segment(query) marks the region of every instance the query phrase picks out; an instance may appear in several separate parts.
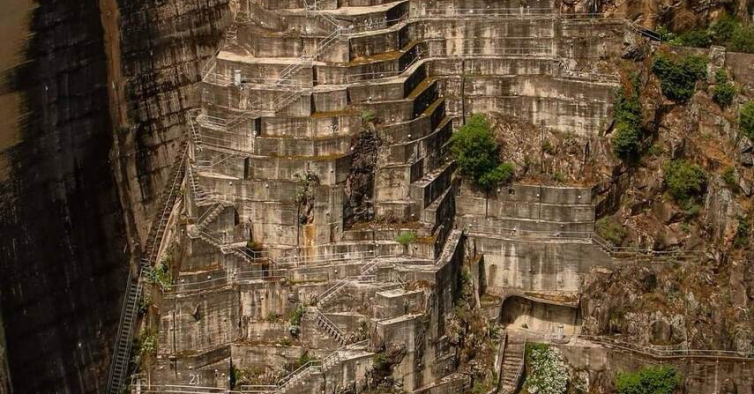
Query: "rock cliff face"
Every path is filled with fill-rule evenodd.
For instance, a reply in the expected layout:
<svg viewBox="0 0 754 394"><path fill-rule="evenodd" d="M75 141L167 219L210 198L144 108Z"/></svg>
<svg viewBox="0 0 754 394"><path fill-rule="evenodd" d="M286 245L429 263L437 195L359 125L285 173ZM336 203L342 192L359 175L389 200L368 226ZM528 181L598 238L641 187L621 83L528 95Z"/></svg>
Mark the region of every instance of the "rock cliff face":
<svg viewBox="0 0 754 394"><path fill-rule="evenodd" d="M744 19L747 15L747 7L751 7L750 1L716 0L707 1L691 0L573 0L564 0L563 4L565 9L573 9L580 12L593 12L598 11L618 14L649 28L653 28L663 25L674 31L684 30L700 26L707 25L718 18L725 12L736 15Z"/></svg>
<svg viewBox="0 0 754 394"><path fill-rule="evenodd" d="M125 271L132 252L139 249L136 234L146 234L154 203L162 191L186 109L194 105L187 96L192 85L199 77L200 62L215 50L227 11L226 1L124 1L79 2L41 0L30 19L32 35L26 44L25 61L6 74L2 94L22 96L22 117L17 121L18 143L0 152L4 168L0 183L0 289L9 368L14 393L91 393L104 391L125 281ZM2 130L4 139L17 130ZM0 392L5 381L0 371Z"/></svg>

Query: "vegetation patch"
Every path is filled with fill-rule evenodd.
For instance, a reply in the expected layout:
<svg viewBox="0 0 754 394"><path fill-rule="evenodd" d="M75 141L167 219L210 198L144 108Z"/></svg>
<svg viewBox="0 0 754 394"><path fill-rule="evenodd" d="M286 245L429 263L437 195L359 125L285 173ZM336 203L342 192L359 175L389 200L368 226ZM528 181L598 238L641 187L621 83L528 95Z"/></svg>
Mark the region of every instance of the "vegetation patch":
<svg viewBox="0 0 754 394"><path fill-rule="evenodd" d="M146 270L145 276L148 283L154 284L158 286L162 291L169 291L172 286L172 276L165 262L160 262L153 267Z"/></svg>
<svg viewBox="0 0 754 394"><path fill-rule="evenodd" d="M415 241L416 243L418 238L416 233L412 231L403 231L396 236L396 242L397 242L404 246L415 243Z"/></svg>
<svg viewBox="0 0 754 394"><path fill-rule="evenodd" d="M628 233L622 224L610 217L605 217L598 220L595 224L596 232L598 235L616 246L620 245Z"/></svg>
<svg viewBox="0 0 754 394"><path fill-rule="evenodd" d="M612 140L614 153L624 161L632 161L637 159L640 154L642 133L641 129L642 109L639 94L639 82L637 74L631 74L627 83L620 87L616 93L614 107L614 116L616 124L615 130L615 134Z"/></svg>
<svg viewBox="0 0 754 394"><path fill-rule="evenodd" d="M684 204L701 197L706 188L707 180L707 174L701 167L686 160L678 159L667 162L664 167L664 181L669 193L675 201Z"/></svg>
<svg viewBox="0 0 754 394"><path fill-rule="evenodd" d="M546 345L538 344L527 345L526 352L526 360L530 368L531 372L527 374L524 384L524 388L528 393L547 394L565 394L568 386L569 369L560 353Z"/></svg>
<svg viewBox="0 0 754 394"><path fill-rule="evenodd" d="M619 373L616 378L616 387L619 394L672 394L681 382L681 376L672 366L664 365L659 366L646 366L638 371L631 373Z"/></svg>
<svg viewBox="0 0 754 394"><path fill-rule="evenodd" d="M459 167L461 174L468 177L484 190L489 191L499 184L510 181L514 174L514 166L510 163L501 163L499 156L500 148L493 135L490 123L486 116L482 114L474 114L452 137L450 141L451 153Z"/></svg>
<svg viewBox="0 0 754 394"><path fill-rule="evenodd" d="M289 319L290 329L290 333L295 336L297 336L299 332L299 328L302 319L306 311L304 306L300 303L296 305L296 307L291 313Z"/></svg>
<svg viewBox="0 0 754 394"><path fill-rule="evenodd" d="M652 71L661 81L662 92L665 97L677 103L685 103L694 95L696 82L705 78L707 74L707 59L699 56L688 56L677 59L672 59L668 55L662 54L656 57L652 66Z"/></svg>
<svg viewBox="0 0 754 394"><path fill-rule="evenodd" d="M739 123L741 132L750 139L754 141L754 99L746 103L741 109L739 117Z"/></svg>
<svg viewBox="0 0 754 394"><path fill-rule="evenodd" d="M746 218L747 217L739 216L737 217L738 223L737 230L733 240L733 246L737 248L745 248L749 243L749 237L750 231L749 224Z"/></svg>
<svg viewBox="0 0 754 394"><path fill-rule="evenodd" d="M708 28L696 29L690 30L676 34L669 32L666 27L659 30L662 40L674 45L704 48L714 45L726 46L727 50L735 52L754 53L754 26L745 26L737 19L729 15L725 15Z"/></svg>
<svg viewBox="0 0 754 394"><path fill-rule="evenodd" d="M715 75L715 86L713 89L713 100L719 105L724 108L732 104L736 91L735 87L732 82L730 82L727 72L723 69L718 69Z"/></svg>

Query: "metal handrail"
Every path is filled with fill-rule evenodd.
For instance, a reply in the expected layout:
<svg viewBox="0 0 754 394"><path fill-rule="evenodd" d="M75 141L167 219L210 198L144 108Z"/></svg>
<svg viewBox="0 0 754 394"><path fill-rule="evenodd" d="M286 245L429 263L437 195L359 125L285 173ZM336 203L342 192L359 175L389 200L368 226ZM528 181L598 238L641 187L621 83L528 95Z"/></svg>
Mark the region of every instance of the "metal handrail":
<svg viewBox="0 0 754 394"><path fill-rule="evenodd" d="M728 350L708 349L668 349L651 345L642 346L631 342L627 342L603 336L575 334L560 336L547 332L536 332L528 331L525 333L533 339L540 337L547 341L558 342L564 342L573 338L586 340L597 343L647 355L657 358L685 358L689 357L700 358L724 358L738 360L754 360L754 349L751 349L748 353L744 352ZM531 336L532 333L537 336Z"/></svg>

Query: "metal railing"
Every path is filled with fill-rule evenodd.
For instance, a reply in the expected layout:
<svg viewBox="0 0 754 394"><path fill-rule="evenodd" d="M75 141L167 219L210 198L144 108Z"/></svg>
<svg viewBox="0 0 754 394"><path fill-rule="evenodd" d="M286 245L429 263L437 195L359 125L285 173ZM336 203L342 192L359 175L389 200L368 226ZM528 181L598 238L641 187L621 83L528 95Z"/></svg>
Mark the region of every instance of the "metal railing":
<svg viewBox="0 0 754 394"><path fill-rule="evenodd" d="M119 394L121 390L126 384L131 350L134 326L135 326L142 289L141 279L142 275L142 268L140 268L135 278L129 268L129 272L121 314L118 327L118 331L112 357L108 381L107 394Z"/></svg>
<svg viewBox="0 0 754 394"><path fill-rule="evenodd" d="M375 259L363 266L362 265L359 275L344 278L338 281L330 287L318 295L317 300L318 298L317 306L321 308L325 305L327 300L342 289L350 282L355 280L357 281L366 276L378 266L379 262L377 258L373 258Z"/></svg>
<svg viewBox="0 0 754 394"><path fill-rule="evenodd" d="M154 265L157 259L160 248L166 233L168 223L185 173L188 144L184 140L182 152L173 166L170 181L167 192L163 195L160 208L150 230L140 263L137 276L133 276L130 269L121 313L113 356L110 367L107 390L107 394L119 394L126 383L134 328L138 315L138 306L141 299L143 270Z"/></svg>
<svg viewBox="0 0 754 394"><path fill-rule="evenodd" d="M578 339L600 344L606 346L641 354L655 358L662 359L689 358L717 358L724 359L748 361L754 360L754 347L747 352L729 350L707 349L692 349L683 347L675 348L664 346L640 345L633 342L628 342L604 336L574 334L568 335L560 335L548 332L525 331L525 334L529 340L541 340L556 343L567 343L574 339Z"/></svg>

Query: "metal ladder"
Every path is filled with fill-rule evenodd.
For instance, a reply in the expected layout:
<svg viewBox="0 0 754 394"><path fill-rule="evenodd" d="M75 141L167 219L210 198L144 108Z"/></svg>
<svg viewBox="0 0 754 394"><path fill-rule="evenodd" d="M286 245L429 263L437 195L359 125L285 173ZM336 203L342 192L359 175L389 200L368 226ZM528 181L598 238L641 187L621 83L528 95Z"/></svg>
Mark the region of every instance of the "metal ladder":
<svg viewBox="0 0 754 394"><path fill-rule="evenodd" d="M113 354L109 376L107 394L120 394L125 384L126 384L132 344L134 327L137 316L142 290L141 277L146 261L142 260L139 272L135 277L130 269L120 320L116 343Z"/></svg>
<svg viewBox="0 0 754 394"><path fill-rule="evenodd" d="M178 190L185 174L188 145L185 138L181 145L181 153L173 165L171 172L171 180L161 198L158 213L154 220L140 261L138 274L134 277L130 269L121 314L116 341L111 362L107 390L107 394L119 394L126 383L134 330L142 291L142 278L144 270L151 267L156 261L160 246L167 229L169 218L178 195Z"/></svg>

